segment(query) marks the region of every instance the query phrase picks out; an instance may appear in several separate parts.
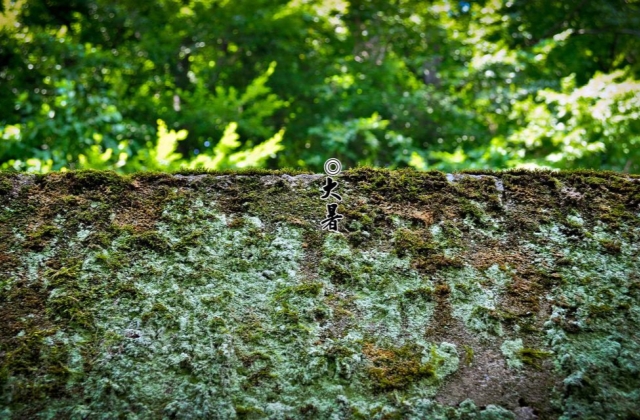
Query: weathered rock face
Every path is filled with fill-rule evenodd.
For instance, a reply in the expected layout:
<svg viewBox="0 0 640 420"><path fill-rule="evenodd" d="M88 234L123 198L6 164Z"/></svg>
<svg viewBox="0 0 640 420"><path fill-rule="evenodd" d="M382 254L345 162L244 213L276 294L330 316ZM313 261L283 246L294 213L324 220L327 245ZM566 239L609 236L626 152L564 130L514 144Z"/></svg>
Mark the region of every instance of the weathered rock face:
<svg viewBox="0 0 640 420"><path fill-rule="evenodd" d="M640 406L640 178L606 173L508 172L446 175L436 172L389 171L360 168L337 176L341 196L339 234L320 229L326 202L320 198L324 175L269 173L118 176L97 171L41 176L0 174L0 418L236 418L634 418Z"/></svg>

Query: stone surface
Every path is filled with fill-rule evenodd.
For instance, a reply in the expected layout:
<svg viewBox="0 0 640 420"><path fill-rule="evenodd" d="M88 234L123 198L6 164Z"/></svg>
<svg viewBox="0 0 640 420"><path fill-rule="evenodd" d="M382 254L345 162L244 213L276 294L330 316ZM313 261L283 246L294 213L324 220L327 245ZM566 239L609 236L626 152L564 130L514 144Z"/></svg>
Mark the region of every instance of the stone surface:
<svg viewBox="0 0 640 420"><path fill-rule="evenodd" d="M405 418L516 419L635 418L640 402L640 258L640 177L600 172L483 172L455 174L358 168L335 177L343 200L338 209L344 216L337 233L319 229L327 201L320 199L324 175L289 172L142 174L126 177L92 171L44 176L0 173L0 418L332 418Z"/></svg>

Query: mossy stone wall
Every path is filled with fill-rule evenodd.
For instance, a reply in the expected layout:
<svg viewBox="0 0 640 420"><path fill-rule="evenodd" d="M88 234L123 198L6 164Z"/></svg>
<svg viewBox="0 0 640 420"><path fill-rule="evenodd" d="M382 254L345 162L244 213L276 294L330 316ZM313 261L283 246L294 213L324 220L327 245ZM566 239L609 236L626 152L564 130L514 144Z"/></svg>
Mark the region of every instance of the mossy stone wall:
<svg viewBox="0 0 640 420"><path fill-rule="evenodd" d="M38 175L0 173L0 418L154 419L159 418L385 419L406 418L511 419L640 418L640 178L616 173L522 171L451 174L359 168L335 176L341 196L339 234L320 229L326 202L320 198L324 175L282 171L121 175L92 171Z"/></svg>

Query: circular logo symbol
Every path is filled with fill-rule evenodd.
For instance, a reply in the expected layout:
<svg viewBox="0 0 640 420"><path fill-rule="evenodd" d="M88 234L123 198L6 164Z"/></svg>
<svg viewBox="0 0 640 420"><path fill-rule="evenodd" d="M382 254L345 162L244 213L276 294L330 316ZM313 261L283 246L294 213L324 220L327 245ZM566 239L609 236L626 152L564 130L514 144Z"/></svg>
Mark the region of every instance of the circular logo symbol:
<svg viewBox="0 0 640 420"><path fill-rule="evenodd" d="M330 158L325 162L324 166L324 170L327 175L336 175L340 173L342 169L342 167L341 163L338 159L334 158Z"/></svg>

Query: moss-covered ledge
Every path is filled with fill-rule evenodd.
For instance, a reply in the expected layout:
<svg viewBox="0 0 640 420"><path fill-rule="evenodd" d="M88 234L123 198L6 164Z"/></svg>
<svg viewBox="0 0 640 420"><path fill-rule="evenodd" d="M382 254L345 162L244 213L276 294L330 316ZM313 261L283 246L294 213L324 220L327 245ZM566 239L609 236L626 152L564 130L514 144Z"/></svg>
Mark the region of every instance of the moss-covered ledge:
<svg viewBox="0 0 640 420"><path fill-rule="evenodd" d="M118 175L91 171L39 175L0 173L0 418L294 418L481 418L637 418L640 405L640 177L600 172L474 172L455 174L358 168L337 176L341 197L339 234L320 229L326 202L320 198L324 175L290 171Z"/></svg>

